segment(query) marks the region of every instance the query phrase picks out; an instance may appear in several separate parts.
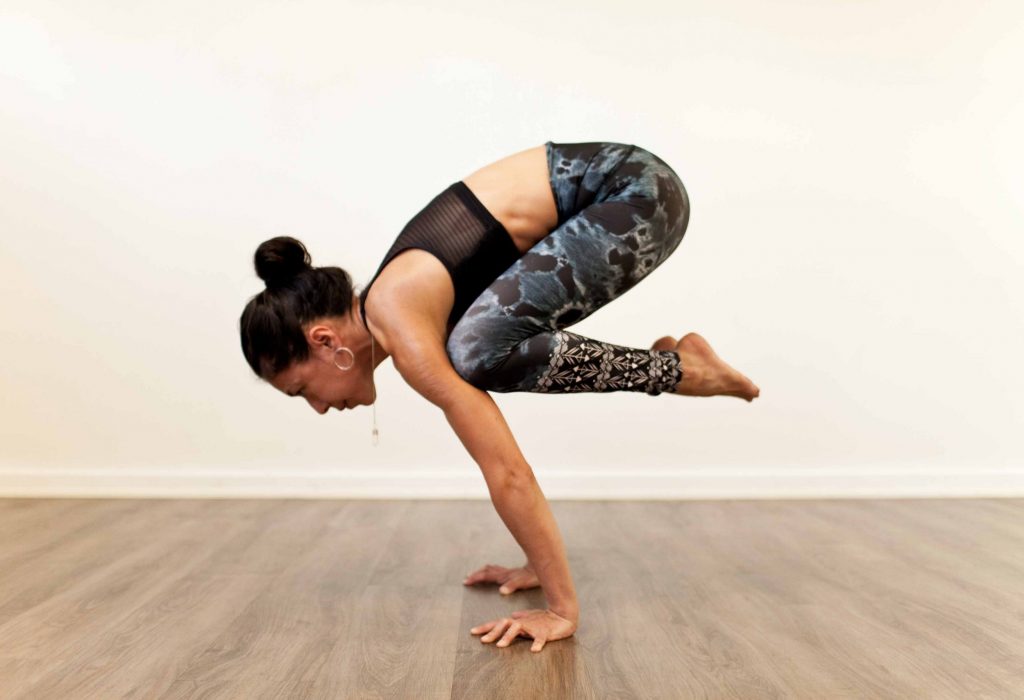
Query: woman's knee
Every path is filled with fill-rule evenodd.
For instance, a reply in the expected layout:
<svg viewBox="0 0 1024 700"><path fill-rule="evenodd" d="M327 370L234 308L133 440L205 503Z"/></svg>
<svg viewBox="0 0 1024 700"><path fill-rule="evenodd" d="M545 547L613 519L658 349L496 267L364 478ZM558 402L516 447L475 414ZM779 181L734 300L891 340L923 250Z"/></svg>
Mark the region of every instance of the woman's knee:
<svg viewBox="0 0 1024 700"><path fill-rule="evenodd" d="M550 352L550 334L531 335L521 340L515 340L515 334L510 332L495 334L483 333L470 322L463 326L456 325L448 339L446 347L447 353L455 370L465 381L478 388L491 391L513 391L530 381L529 377L543 371Z"/></svg>
<svg viewBox="0 0 1024 700"><path fill-rule="evenodd" d="M485 339L479 337L470 324L464 324L460 321L452 330L446 342L446 352L456 373L467 382L479 388L484 388L487 381L488 374L486 367L487 358L484 353L488 349Z"/></svg>

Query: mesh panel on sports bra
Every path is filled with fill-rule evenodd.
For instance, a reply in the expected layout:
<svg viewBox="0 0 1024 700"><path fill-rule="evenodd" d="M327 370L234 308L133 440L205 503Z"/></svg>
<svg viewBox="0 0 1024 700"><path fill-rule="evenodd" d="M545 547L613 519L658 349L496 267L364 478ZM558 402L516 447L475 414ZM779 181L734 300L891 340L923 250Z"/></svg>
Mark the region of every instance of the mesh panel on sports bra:
<svg viewBox="0 0 1024 700"><path fill-rule="evenodd" d="M437 256L448 270L455 288L455 300L448 322L450 329L484 289L519 258L520 254L507 230L486 208L461 180L454 183L439 194L406 224L385 256L375 275L360 294L362 315L365 323L365 300L370 287L387 264L399 253L409 248L423 249Z"/></svg>

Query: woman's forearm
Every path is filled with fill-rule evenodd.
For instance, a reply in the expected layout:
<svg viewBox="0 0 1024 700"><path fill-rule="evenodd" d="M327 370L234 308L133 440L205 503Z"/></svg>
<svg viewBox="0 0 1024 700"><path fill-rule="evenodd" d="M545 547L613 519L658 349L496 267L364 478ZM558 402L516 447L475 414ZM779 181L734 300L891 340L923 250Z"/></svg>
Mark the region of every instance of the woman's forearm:
<svg viewBox="0 0 1024 700"><path fill-rule="evenodd" d="M549 609L561 616L578 623L579 607L561 535L549 505L533 475L529 473L521 478L510 481L507 486L491 494L493 503L499 515L523 550L544 591Z"/></svg>

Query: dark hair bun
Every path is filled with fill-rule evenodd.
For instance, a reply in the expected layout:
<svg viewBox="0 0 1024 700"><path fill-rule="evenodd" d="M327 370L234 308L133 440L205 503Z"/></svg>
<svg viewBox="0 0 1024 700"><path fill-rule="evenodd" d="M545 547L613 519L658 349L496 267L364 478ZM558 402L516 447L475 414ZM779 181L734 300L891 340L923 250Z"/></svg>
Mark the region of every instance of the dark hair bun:
<svg viewBox="0 0 1024 700"><path fill-rule="evenodd" d="M257 275L266 282L268 288L280 286L288 282L301 272L311 268L311 258L304 245L297 239L285 235L267 240L260 244L255 253L254 260Z"/></svg>

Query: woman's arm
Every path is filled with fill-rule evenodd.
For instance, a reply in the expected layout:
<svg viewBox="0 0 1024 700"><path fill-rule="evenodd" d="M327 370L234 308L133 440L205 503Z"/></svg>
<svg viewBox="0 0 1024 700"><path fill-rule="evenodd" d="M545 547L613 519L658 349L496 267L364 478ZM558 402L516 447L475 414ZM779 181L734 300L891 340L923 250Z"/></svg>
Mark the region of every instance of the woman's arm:
<svg viewBox="0 0 1024 700"><path fill-rule="evenodd" d="M524 551L542 586L550 609L560 616L577 624L579 613L577 598L559 530L548 503L498 407L488 393L468 383L456 372L447 356L443 342L432 338L431 326L425 321L420 334L416 334L416 320L407 317L401 327L402 337L391 342L393 363L407 383L428 400L440 407L462 443L481 469L496 511Z"/></svg>
<svg viewBox="0 0 1024 700"><path fill-rule="evenodd" d="M524 459L500 411L489 394L466 383L467 389L460 400L445 407L446 418L484 473L492 501L499 515L524 551L545 593L549 609L574 623L578 623L579 607L561 535L549 505L529 465Z"/></svg>

